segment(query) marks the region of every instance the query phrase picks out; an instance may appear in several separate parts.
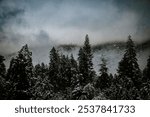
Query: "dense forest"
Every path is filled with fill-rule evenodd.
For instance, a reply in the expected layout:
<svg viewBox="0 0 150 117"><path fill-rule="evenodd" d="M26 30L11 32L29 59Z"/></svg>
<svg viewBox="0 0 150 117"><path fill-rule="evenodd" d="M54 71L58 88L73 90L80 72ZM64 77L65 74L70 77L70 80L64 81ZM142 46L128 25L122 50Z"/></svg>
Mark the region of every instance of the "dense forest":
<svg viewBox="0 0 150 117"><path fill-rule="evenodd" d="M107 61L102 57L98 75L94 69L92 60L93 56L92 52L93 52L90 44L88 35L86 35L84 45L79 50L78 54L78 58L79 59L75 60L73 54L70 56L65 55L61 53L54 47L50 50L49 57L49 65L47 65L43 62L34 66L32 62L32 51L31 53L27 45L23 46L21 50L17 52L17 56L11 59L9 68L7 70L4 63L5 59L4 56L0 55L0 99L5 100L108 100L139 100L143 99L145 100L150 99L150 55L147 61L147 65L143 71L139 67L136 54L136 47L134 42L132 41L131 36L128 36L128 39L126 43L126 48L123 56L118 65L117 73L115 74L108 73Z"/></svg>

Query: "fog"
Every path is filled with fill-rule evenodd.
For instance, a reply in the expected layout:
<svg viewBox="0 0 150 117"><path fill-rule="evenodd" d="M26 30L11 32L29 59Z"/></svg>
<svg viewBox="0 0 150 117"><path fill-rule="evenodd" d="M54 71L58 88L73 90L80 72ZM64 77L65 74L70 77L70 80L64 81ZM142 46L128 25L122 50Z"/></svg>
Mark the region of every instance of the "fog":
<svg viewBox="0 0 150 117"><path fill-rule="evenodd" d="M150 21L149 23L150 16L149 12L150 8L150 1L148 0L93 0L0 0L0 54L5 55L16 53L23 45L28 44L30 48L33 52L33 58L37 59L37 61L48 61L48 53L52 46L56 46L62 44L77 44L82 45L86 34L89 34L91 44L98 44L115 41L126 41L129 34L132 35L133 40L140 43L150 38ZM40 50L40 52L37 57L37 55Z"/></svg>

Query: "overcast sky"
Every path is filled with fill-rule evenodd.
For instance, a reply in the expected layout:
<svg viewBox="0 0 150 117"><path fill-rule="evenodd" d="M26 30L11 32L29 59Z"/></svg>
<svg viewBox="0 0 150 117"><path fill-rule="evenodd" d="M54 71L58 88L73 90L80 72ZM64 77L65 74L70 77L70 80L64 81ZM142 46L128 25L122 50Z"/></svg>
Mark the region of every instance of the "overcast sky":
<svg viewBox="0 0 150 117"><path fill-rule="evenodd" d="M89 34L90 42L93 44L115 41L126 41L129 34L132 35L133 40L140 42L150 38L150 33L150 0L0 0L0 53L6 52L7 53L18 51L18 47L19 48L26 43L33 47L60 44L67 44L71 43L80 44L84 42L84 38L86 34Z"/></svg>

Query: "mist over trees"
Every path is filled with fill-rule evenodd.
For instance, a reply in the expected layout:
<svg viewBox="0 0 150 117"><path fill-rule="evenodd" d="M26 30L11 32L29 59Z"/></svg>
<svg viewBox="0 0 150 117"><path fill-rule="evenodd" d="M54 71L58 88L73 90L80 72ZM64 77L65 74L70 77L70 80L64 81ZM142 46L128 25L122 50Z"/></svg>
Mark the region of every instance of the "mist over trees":
<svg viewBox="0 0 150 117"><path fill-rule="evenodd" d="M93 51L90 44L90 40L88 35L86 35L84 45L79 50L78 54L78 58L76 61L73 55L67 56L60 52L54 47L50 50L49 57L49 66L43 63L33 66L32 61L32 51L31 53L27 45L23 46L21 50L17 52L17 56L11 59L9 69L8 67L7 71L4 63L5 59L1 54L0 57L0 99L21 100L66 100L70 99L77 100L104 100L108 99L119 100L136 100L143 99L145 100L150 99L150 55L147 61L147 65L143 71L140 70L137 60L135 43L132 40L131 36L128 36L128 39L126 43L126 49L123 56L118 65L117 73L113 75L108 72L107 61L104 57L100 60L102 64L96 63L100 65L99 70L99 74L96 74L94 69L92 60L93 56Z"/></svg>

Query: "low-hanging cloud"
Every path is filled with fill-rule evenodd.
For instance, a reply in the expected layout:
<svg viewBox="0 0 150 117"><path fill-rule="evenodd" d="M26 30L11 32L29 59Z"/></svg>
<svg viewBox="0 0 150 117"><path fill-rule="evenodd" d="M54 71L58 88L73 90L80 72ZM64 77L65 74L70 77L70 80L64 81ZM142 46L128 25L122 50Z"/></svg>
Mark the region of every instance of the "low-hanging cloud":
<svg viewBox="0 0 150 117"><path fill-rule="evenodd" d="M147 19L150 17L148 13L149 8L148 6L149 0L142 0L128 0L120 2L119 0L12 0L1 0L0 3L0 53L9 53L16 52L23 44L27 43L33 48L41 46L46 46L51 47L52 45L61 44L72 43L79 44L83 43L85 34L89 34L90 40L92 44L103 43L113 41L126 41L128 35L131 34L134 40L138 42L144 41L149 38L150 30L150 25Z"/></svg>

